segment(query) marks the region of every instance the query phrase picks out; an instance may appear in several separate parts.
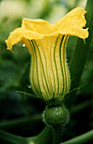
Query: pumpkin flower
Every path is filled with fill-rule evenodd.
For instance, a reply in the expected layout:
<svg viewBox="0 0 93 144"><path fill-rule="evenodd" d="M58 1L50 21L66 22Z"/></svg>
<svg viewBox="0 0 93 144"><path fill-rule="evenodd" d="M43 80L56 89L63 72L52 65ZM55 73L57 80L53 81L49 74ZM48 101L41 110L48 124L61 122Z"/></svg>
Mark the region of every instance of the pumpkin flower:
<svg viewBox="0 0 93 144"><path fill-rule="evenodd" d="M46 101L54 98L61 98L63 99L65 95L69 92L71 83L70 82L70 75L66 57L66 48L68 40L70 36L76 36L82 39L86 39L88 36L88 31L85 27L86 23L85 17L84 16L86 12L83 8L77 7L70 12L64 17L55 24L50 24L49 22L42 20L23 19L21 28L17 28L12 32L11 33L9 37L6 41L7 46L9 50L12 50L12 47L16 44L20 42L22 42L28 49L31 55L31 62L30 79L32 88L36 95L40 96L41 97Z"/></svg>

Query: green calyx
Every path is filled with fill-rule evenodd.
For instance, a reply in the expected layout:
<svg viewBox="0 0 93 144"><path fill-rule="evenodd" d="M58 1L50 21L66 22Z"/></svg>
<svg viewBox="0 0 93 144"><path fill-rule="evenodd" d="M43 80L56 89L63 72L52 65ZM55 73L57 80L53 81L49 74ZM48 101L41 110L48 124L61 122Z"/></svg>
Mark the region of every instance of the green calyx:
<svg viewBox="0 0 93 144"><path fill-rule="evenodd" d="M64 125L68 123L69 119L69 113L67 109L63 103L61 106L57 106L49 107L47 106L43 114L43 118L44 122L50 125L60 125L58 124Z"/></svg>

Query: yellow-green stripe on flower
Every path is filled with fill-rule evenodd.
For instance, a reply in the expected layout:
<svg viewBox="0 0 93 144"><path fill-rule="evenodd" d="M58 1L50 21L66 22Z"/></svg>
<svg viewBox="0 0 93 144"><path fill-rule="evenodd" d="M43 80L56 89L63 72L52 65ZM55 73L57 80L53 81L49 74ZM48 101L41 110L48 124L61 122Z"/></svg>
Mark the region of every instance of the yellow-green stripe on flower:
<svg viewBox="0 0 93 144"><path fill-rule="evenodd" d="M34 92L39 96L40 96L46 100L49 100L53 98L63 98L69 92L70 88L70 75L68 65L66 59L66 47L68 40L69 36L77 36L85 40L88 36L88 30L84 28L86 24L86 21L84 16L86 12L83 8L78 7L74 9L70 12L62 19L55 24L51 24L46 21L42 20L36 20L24 19L21 27L14 30L6 41L7 46L9 50L12 50L13 45L18 44L16 43L21 42L23 43L27 46L32 57L31 67L30 76L31 85Z"/></svg>

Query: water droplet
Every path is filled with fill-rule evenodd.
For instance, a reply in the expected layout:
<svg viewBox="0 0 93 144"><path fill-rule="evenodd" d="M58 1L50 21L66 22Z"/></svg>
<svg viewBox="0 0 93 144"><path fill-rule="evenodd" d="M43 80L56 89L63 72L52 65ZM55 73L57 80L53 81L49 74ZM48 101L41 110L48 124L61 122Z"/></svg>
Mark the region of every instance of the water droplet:
<svg viewBox="0 0 93 144"><path fill-rule="evenodd" d="M25 44L21 45L24 47L25 47Z"/></svg>
<svg viewBox="0 0 93 144"><path fill-rule="evenodd" d="M28 88L31 88L30 84L29 86L28 84Z"/></svg>

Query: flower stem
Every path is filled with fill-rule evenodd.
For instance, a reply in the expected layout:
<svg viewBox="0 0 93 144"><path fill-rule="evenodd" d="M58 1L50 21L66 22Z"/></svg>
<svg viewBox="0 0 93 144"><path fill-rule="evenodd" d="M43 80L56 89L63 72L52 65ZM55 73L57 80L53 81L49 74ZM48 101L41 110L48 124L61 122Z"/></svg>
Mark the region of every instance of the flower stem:
<svg viewBox="0 0 93 144"><path fill-rule="evenodd" d="M32 143L35 144L47 144L51 143L52 144L53 137L52 134L53 133L52 130L51 126L46 126L42 132L38 135L30 138L27 138L28 142L28 144Z"/></svg>
<svg viewBox="0 0 93 144"><path fill-rule="evenodd" d="M62 129L63 128L59 125L57 125L53 127L53 144L60 144L61 142Z"/></svg>

